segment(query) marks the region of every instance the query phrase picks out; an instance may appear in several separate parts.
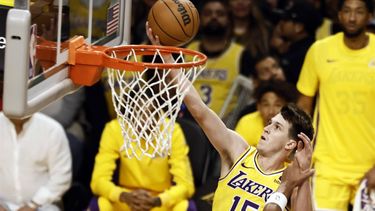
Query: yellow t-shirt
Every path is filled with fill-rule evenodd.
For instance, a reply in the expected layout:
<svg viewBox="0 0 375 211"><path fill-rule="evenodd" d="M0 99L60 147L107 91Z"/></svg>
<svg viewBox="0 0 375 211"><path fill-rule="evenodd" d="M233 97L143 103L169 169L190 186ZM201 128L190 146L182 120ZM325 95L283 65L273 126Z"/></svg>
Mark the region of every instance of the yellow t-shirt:
<svg viewBox="0 0 375 211"><path fill-rule="evenodd" d="M280 179L282 175L284 168L274 172L266 174L260 168L257 162L258 153L255 147L250 147L235 163L228 174L224 177L220 179L215 194L213 204L213 210L216 211L226 210L231 211L254 210L263 210L266 201L273 192L276 191L281 182Z"/></svg>
<svg viewBox="0 0 375 211"><path fill-rule="evenodd" d="M105 199L106 203L100 203L105 200L99 200L99 204L100 210L130 210L126 204L119 201L120 194L124 191L128 192L135 189L144 189L149 191L155 195L159 196L162 202L162 207L154 210L168 210L183 200L187 200L194 192L194 185L191 168L188 156L189 149L185 142L184 136L182 130L177 123L172 134L172 147L170 156L163 158L159 157L155 158L150 158L145 156L140 160L133 158L127 158L124 152L119 152L124 141L121 133L121 129L117 119L108 123L104 129L100 143L99 151L96 157L91 184L93 193ZM112 182L112 176L116 166L116 160L120 157L119 176L118 186Z"/></svg>
<svg viewBox="0 0 375 211"><path fill-rule="evenodd" d="M240 60L243 49L241 45L235 43L231 43L227 50L217 57L213 58L208 58L205 68L195 81L193 85L198 91L203 101L217 114L219 114L231 87L233 83L236 78L240 73ZM188 49L199 51L200 42L196 41L187 46ZM238 98L234 97L229 107L228 112L234 109L237 99Z"/></svg>
<svg viewBox="0 0 375 211"><path fill-rule="evenodd" d="M343 33L339 33L324 39L316 42L308 51L297 86L298 90L306 96L313 96L319 91L318 109L317 136L317 141L313 157L315 161L319 161L323 162L331 168L335 168L343 172L365 172L375 164L375 35L369 34L369 43L365 48L358 50L351 50L343 43Z"/></svg>
<svg viewBox="0 0 375 211"><path fill-rule="evenodd" d="M12 7L14 6L14 0L0 0L0 5Z"/></svg>
<svg viewBox="0 0 375 211"><path fill-rule="evenodd" d="M239 133L251 146L256 146L258 143L263 131L264 127L263 119L262 119L260 114L257 110L256 112L251 113L244 116L240 119L235 129L235 131Z"/></svg>

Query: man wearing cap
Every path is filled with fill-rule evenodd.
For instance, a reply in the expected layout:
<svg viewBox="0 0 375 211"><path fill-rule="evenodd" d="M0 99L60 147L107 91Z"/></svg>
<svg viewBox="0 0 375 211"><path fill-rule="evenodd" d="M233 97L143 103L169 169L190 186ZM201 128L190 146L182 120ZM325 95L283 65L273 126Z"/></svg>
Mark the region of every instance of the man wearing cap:
<svg viewBox="0 0 375 211"><path fill-rule="evenodd" d="M306 53L308 49L315 40L315 35L317 28L322 24L322 17L318 10L312 4L307 1L297 1L289 4L284 10L280 11L280 19L275 29L271 44L277 54L279 54L281 66L283 67L287 81L291 83L296 84L304 59Z"/></svg>

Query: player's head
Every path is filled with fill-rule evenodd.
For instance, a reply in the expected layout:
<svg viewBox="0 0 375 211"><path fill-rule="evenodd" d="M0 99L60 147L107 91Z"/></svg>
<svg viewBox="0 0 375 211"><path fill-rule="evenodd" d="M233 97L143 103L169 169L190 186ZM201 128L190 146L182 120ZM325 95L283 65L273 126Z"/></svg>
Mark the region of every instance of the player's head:
<svg viewBox="0 0 375 211"><path fill-rule="evenodd" d="M263 55L259 55L259 56L255 58L254 63L255 63L254 67L254 71L252 72L252 76L255 81L261 81L274 80L272 79L279 80L285 80L285 76L277 58L269 54L265 54Z"/></svg>
<svg viewBox="0 0 375 211"><path fill-rule="evenodd" d="M360 35L366 32L366 27L372 18L374 9L374 4L372 0L339 0L338 5L339 10L338 14L338 18L341 26L346 37L352 38Z"/></svg>
<svg viewBox="0 0 375 211"><path fill-rule="evenodd" d="M308 136L312 141L314 132L311 119L303 110L299 109L296 105L292 104L286 104L277 115L273 117L269 123L265 128L260 141L257 146L258 151L262 154L266 156L271 156L277 154L280 156L285 157L285 160L289 160L294 153L298 143L299 139L298 134L302 132Z"/></svg>
<svg viewBox="0 0 375 211"><path fill-rule="evenodd" d="M210 36L224 37L225 34L231 34L231 24L232 26L231 16L229 11L229 7L227 2L222 0L207 0L202 6L200 13L200 21L201 31L203 35Z"/></svg>
<svg viewBox="0 0 375 211"><path fill-rule="evenodd" d="M265 125L278 113L279 113L282 107L288 103L292 102L296 102L297 96L297 91L294 86L284 81L272 80L266 81L261 82L255 92L254 96L257 102L257 109L260 113L262 118Z"/></svg>

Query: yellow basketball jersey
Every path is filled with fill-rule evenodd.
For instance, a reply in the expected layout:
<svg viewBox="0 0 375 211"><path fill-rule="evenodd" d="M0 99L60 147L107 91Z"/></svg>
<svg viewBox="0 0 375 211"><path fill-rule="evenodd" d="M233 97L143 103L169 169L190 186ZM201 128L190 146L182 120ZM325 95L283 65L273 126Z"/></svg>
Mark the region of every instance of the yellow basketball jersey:
<svg viewBox="0 0 375 211"><path fill-rule="evenodd" d="M260 114L258 110L255 112L251 113L244 116L240 119L235 129L235 131L241 135L248 143L248 144L252 146L256 146L258 144L259 140L261 137L264 127L263 119L262 119Z"/></svg>
<svg viewBox="0 0 375 211"><path fill-rule="evenodd" d="M307 54L297 87L300 92L307 96L314 96L319 90L317 133L316 145L313 156L314 160L323 162L330 167L343 172L365 172L373 166L375 162L375 52L375 35L369 34L369 43L365 48L353 51L345 46L342 32L324 39L316 42L310 49Z"/></svg>
<svg viewBox="0 0 375 211"><path fill-rule="evenodd" d="M227 175L219 180L218 186L214 196L213 207L213 211L219 211L223 210L228 211L257 210L262 211L266 201L273 192L276 191L281 182L280 179L284 169L279 170L268 174L264 173L260 168L257 162L258 153L255 147L250 147L235 163Z"/></svg>
<svg viewBox="0 0 375 211"><path fill-rule="evenodd" d="M213 58L208 58L205 69L196 80L194 83L194 87L198 90L202 99L215 113L219 114L231 87L235 79L240 73L240 59L243 48L240 44L231 43L227 50L217 57ZM193 50L199 51L200 41L196 41L192 43L186 47ZM230 112L235 106L237 99L238 98L234 97L229 108Z"/></svg>

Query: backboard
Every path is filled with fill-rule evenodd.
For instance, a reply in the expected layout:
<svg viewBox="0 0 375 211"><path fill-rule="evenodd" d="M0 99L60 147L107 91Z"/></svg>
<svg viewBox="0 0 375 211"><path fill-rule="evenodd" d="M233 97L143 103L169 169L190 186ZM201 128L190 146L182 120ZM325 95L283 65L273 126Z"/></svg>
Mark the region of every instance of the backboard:
<svg viewBox="0 0 375 211"><path fill-rule="evenodd" d="M22 118L42 109L50 103L80 88L69 79L69 70L67 64L68 56L67 45L63 42L77 35L84 36L87 44L113 46L130 43L131 0L30 0L15 0L13 8L5 8L0 17L2 27L6 24L4 42L6 43L4 65L3 111L7 115L14 118ZM53 55L42 50L46 48L54 48ZM0 49L2 40L0 33ZM7 17L3 17L7 11Z"/></svg>

